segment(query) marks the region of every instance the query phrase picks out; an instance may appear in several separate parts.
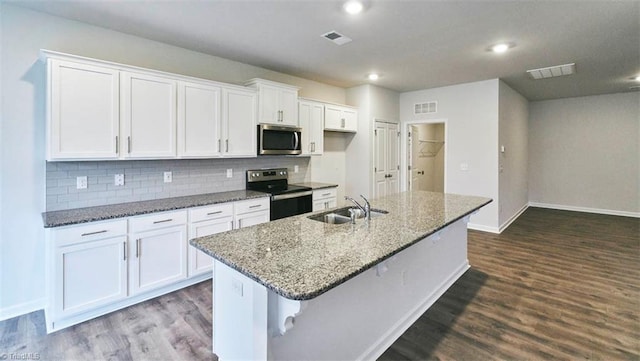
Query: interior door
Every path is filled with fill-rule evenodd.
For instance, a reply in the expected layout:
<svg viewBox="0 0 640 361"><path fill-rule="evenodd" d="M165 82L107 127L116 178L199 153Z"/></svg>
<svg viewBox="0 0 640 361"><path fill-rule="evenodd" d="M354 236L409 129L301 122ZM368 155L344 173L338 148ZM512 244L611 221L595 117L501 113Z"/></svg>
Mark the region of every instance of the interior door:
<svg viewBox="0 0 640 361"><path fill-rule="evenodd" d="M399 125L396 123L391 123L376 120L374 134L374 197L380 197L399 192Z"/></svg>
<svg viewBox="0 0 640 361"><path fill-rule="evenodd" d="M416 160L419 154L418 127L413 124L410 128L408 143L409 145L409 163L410 175L409 190L420 190L420 182L419 171Z"/></svg>

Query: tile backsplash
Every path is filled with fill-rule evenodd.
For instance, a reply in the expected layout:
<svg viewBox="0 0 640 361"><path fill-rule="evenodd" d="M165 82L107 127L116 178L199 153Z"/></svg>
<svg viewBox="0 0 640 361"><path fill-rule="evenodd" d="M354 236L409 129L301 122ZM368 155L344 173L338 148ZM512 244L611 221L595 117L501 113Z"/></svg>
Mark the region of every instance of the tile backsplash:
<svg viewBox="0 0 640 361"><path fill-rule="evenodd" d="M289 182L293 183L307 181L311 179L308 157L284 157L273 156L245 159L195 159L163 160L109 161L56 162L46 162L46 210L50 211L163 198L245 189L246 170L251 169L280 167L289 169ZM76 189L76 177L87 176L87 189ZM125 184L121 186L114 186L114 178L115 174L124 174ZM165 183L163 178L164 172L172 172L172 183ZM232 178L227 178L227 169L232 169L233 174ZM293 172L296 165L299 169L298 173Z"/></svg>

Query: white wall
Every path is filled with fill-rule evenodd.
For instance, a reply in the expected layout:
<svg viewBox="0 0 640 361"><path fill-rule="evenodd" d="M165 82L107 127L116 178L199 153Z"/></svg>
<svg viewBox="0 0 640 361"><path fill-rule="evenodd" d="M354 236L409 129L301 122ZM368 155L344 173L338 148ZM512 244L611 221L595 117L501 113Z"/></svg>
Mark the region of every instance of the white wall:
<svg viewBox="0 0 640 361"><path fill-rule="evenodd" d="M40 212L45 209L45 163L44 159L45 129L45 102L44 97L45 75L44 65L38 61L38 52L42 48L198 77L240 84L254 76L284 82L302 87L299 95L344 104L346 91L343 89L192 51L105 29L36 12L0 2L1 42L2 105L0 135L1 174L0 179L0 238L2 250L0 257L0 319L31 311L42 307L44 294L44 234Z"/></svg>
<svg viewBox="0 0 640 361"><path fill-rule="evenodd" d="M338 203L342 200L345 194L346 179L345 175L346 161L346 153L345 135L337 132L324 132L324 147L322 156L312 156L310 160L310 165L313 182L331 183L338 185L337 191Z"/></svg>
<svg viewBox="0 0 640 361"><path fill-rule="evenodd" d="M532 204L550 205L555 207L627 215L640 216L640 94L636 92L531 102L529 108L529 131L530 135L529 152L529 199Z"/></svg>
<svg viewBox="0 0 640 361"><path fill-rule="evenodd" d="M373 132L375 119L398 122L399 108L399 93L377 86L368 84L347 89L347 104L359 107L358 126L358 132L354 135L348 135L346 154L346 194L355 197L361 194L369 198L373 193L373 180L372 176L373 164Z"/></svg>
<svg viewBox="0 0 640 361"><path fill-rule="evenodd" d="M483 196L491 198L495 201L482 208L480 212L471 218L470 227L497 232L499 227L498 212L498 116L498 103L499 79L484 81L404 93L400 94L400 118L402 122L425 120L446 120L446 183L445 187L448 193ZM414 114L414 104L429 101L438 101L438 112L433 114ZM405 156L401 160L402 179L406 179L407 160ZM468 165L468 171L460 170L463 163ZM403 137L403 149L406 149L406 137ZM406 181L401 184L406 190Z"/></svg>
<svg viewBox="0 0 640 361"><path fill-rule="evenodd" d="M505 153L499 153L499 221L501 231L522 212L528 204L528 100L500 80L499 85L499 146L505 146Z"/></svg>

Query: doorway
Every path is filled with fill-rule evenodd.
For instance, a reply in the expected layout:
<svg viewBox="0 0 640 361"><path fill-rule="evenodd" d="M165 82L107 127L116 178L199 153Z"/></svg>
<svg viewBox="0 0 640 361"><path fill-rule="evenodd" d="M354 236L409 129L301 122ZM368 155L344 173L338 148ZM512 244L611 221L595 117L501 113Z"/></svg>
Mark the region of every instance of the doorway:
<svg viewBox="0 0 640 361"><path fill-rule="evenodd" d="M426 123L408 124L409 131L407 140L408 150L408 166L409 176L407 177L409 190L417 190L437 192L444 192L445 188L445 136L445 122L439 122L437 123Z"/></svg>

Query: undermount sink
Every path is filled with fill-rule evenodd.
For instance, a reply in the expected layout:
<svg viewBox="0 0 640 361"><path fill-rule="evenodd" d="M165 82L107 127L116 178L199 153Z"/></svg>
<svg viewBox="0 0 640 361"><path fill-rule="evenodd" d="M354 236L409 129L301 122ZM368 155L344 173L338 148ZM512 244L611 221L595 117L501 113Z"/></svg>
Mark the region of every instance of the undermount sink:
<svg viewBox="0 0 640 361"><path fill-rule="evenodd" d="M356 218L359 219L364 218L364 212L358 208L352 207L344 207L338 209L310 216L308 216L309 219L330 224L341 224L351 222L349 209L353 209L356 213ZM387 211L376 209L371 209L371 219L388 213Z"/></svg>

